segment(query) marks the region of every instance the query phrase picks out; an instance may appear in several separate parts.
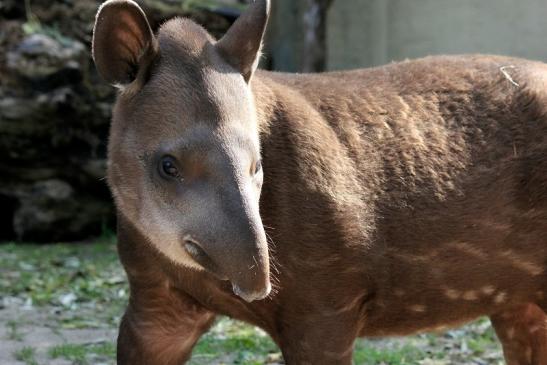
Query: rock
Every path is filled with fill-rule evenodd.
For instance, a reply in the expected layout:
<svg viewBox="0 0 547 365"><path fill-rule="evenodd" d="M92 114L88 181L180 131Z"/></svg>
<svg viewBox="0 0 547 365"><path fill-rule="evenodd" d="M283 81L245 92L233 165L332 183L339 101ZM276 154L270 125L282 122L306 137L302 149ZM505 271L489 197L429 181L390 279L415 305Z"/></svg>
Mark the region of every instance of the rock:
<svg viewBox="0 0 547 365"><path fill-rule="evenodd" d="M63 43L45 34L33 34L24 38L17 48L7 54L7 69L36 84L40 84L41 88L46 88L57 87L61 85L76 84L82 80L82 70L80 66L82 61L86 56L85 48L83 44L75 40L70 40L66 39Z"/></svg>
<svg viewBox="0 0 547 365"><path fill-rule="evenodd" d="M36 101L34 100L23 101L19 99L7 97L0 100L0 123L6 120L19 120L28 118L32 116L35 111ZM3 128L7 128L7 125L4 125Z"/></svg>
<svg viewBox="0 0 547 365"><path fill-rule="evenodd" d="M102 233L105 228L113 230L114 214L111 196L104 179L106 172L106 144L115 90L101 80L94 67L89 50L95 13L102 0L34 0L30 2L32 15L26 14L24 2L19 0L0 0L0 177L0 241L15 240L46 242L65 240L79 240ZM182 0L143 0L139 2L145 9L154 28L166 19L176 15L189 16L212 31L217 37L224 33L233 19L215 13L215 7L208 9L192 5L198 3ZM222 7L233 6L238 9L239 0L217 0ZM208 5L215 3L207 0Z"/></svg>
<svg viewBox="0 0 547 365"><path fill-rule="evenodd" d="M37 57L43 55L47 55L51 57L57 58L61 58L64 52L60 44L49 36L42 34L33 34L24 39L18 47L17 52L24 55L33 57Z"/></svg>
<svg viewBox="0 0 547 365"><path fill-rule="evenodd" d="M53 179L35 183L31 186L18 192L21 204L15 212L13 220L15 232L19 240L40 242L49 241L75 240L92 232L98 232L105 223L104 218L111 214L112 209L108 201L99 202L91 197L80 192L76 194L74 188L66 182L58 179Z"/></svg>
<svg viewBox="0 0 547 365"><path fill-rule="evenodd" d="M107 164L105 159L94 159L86 162L82 167L83 171L90 176L99 180L103 180L106 176Z"/></svg>
<svg viewBox="0 0 547 365"><path fill-rule="evenodd" d="M7 56L6 68L12 80L2 77L0 85L14 80L18 88L0 88L0 95L5 95L0 101L0 175L5 176L0 183L0 203L3 207L3 212L0 216L0 241L14 239L27 241L44 242L63 240L77 240L101 233L107 225L112 227L113 210L106 184L102 179L105 175L105 154L111 104L113 99L113 91L96 93L84 80L84 71L89 72L91 65L88 53L79 41L61 42L47 35L35 34L24 38Z"/></svg>
<svg viewBox="0 0 547 365"><path fill-rule="evenodd" d="M8 19L16 18L24 16L24 1L16 0L4 0L0 2L0 16L4 16Z"/></svg>
<svg viewBox="0 0 547 365"><path fill-rule="evenodd" d="M69 292L69 293L64 294L59 297L59 302L65 307L71 307L78 298L77 297L73 292Z"/></svg>

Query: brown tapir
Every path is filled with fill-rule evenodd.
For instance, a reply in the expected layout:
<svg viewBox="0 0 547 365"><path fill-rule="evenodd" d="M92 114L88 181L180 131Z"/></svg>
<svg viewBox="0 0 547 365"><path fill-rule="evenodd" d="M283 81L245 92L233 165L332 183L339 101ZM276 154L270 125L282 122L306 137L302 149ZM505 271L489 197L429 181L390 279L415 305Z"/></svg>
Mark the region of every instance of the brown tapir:
<svg viewBox="0 0 547 365"><path fill-rule="evenodd" d="M547 365L547 83L547 65L526 60L489 56L432 57L360 71L296 75L255 71L269 12L269 0L255 0L221 40L216 41L201 27L186 19L171 19L154 35L142 10L131 0L110 0L99 9L94 30L93 53L98 70L106 80L120 88L110 132L108 179L118 210L119 253L130 282L130 301L119 330L118 364L180 365L190 357L192 347L220 313L262 327L279 345L287 364L351 364L353 340L359 336L399 336L458 325L484 315L490 316L510 365Z"/></svg>

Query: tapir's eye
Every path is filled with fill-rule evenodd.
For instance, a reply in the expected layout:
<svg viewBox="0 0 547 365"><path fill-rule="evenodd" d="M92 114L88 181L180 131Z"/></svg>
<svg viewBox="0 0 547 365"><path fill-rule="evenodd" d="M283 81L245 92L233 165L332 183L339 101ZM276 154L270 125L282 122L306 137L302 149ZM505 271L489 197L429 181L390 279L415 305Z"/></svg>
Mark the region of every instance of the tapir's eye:
<svg viewBox="0 0 547 365"><path fill-rule="evenodd" d="M254 175L258 174L262 169L262 165L261 160L257 160L256 164L255 162L254 171Z"/></svg>
<svg viewBox="0 0 547 365"><path fill-rule="evenodd" d="M168 178L175 178L180 176L179 171L176 166L174 158L170 156L165 156L161 159L159 168L161 176Z"/></svg>

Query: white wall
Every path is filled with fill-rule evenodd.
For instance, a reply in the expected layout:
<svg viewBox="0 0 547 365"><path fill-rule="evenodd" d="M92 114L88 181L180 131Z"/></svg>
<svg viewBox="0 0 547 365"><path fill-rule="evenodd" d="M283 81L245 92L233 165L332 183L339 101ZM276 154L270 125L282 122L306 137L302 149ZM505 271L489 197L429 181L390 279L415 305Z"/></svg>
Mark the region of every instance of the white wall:
<svg viewBox="0 0 547 365"><path fill-rule="evenodd" d="M395 60L420 57L432 54L488 53L509 55L547 61L547 0L334 0L328 15L327 46L327 68L332 69L341 69L379 65Z"/></svg>

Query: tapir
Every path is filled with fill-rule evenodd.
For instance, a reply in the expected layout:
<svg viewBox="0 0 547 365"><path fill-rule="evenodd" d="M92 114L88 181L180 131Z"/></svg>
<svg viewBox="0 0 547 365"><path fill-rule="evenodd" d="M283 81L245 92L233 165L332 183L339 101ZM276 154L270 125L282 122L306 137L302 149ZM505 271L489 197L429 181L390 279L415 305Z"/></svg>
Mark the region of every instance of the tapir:
<svg viewBox="0 0 547 365"><path fill-rule="evenodd" d="M358 337L402 336L457 326L481 316L489 316L500 340L508 365L547 365L547 64L520 59L485 55L435 56L368 69L314 74L291 74L257 70L270 8L270 0L254 0L219 41L190 19L177 18L167 21L154 34L142 9L131 0L109 0L98 9L93 38L93 57L100 76L119 89L113 112L108 148L108 181L117 208L119 256L130 285L129 303L121 321L117 347L118 365L172 365L186 363L195 344L220 313L262 328L280 348L286 365L351 364L354 340Z"/></svg>

